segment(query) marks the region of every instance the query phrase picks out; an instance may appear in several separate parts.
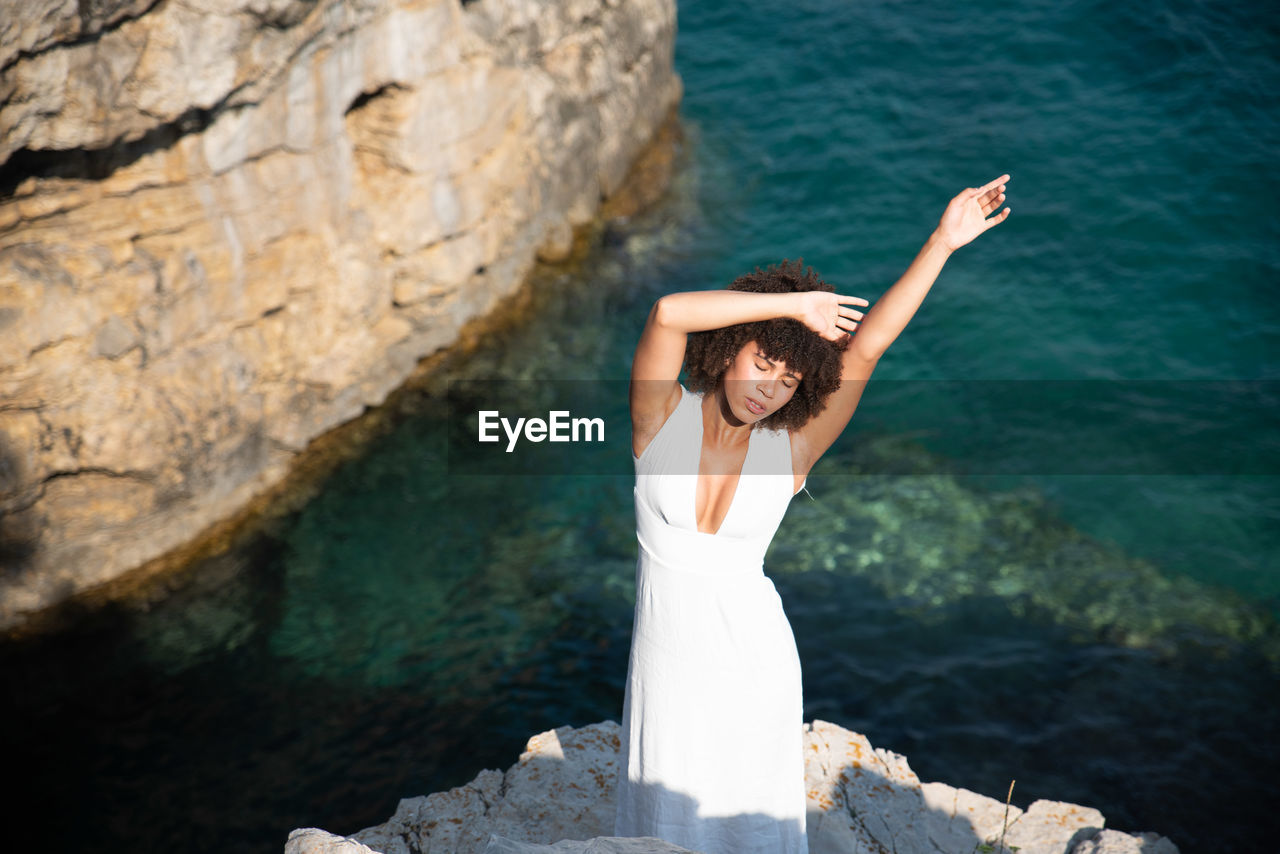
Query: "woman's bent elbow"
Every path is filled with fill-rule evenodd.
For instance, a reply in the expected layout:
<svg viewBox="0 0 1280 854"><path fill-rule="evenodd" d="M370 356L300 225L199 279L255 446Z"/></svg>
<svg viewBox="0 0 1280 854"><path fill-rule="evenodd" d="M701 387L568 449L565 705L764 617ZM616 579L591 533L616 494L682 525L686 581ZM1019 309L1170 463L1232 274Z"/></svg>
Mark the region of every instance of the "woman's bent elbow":
<svg viewBox="0 0 1280 854"><path fill-rule="evenodd" d="M862 361L873 363L877 362L889 346L859 333L854 335L849 345L849 349Z"/></svg>
<svg viewBox="0 0 1280 854"><path fill-rule="evenodd" d="M664 296L655 301L650 313L649 320L649 324L670 328L672 308L669 299Z"/></svg>

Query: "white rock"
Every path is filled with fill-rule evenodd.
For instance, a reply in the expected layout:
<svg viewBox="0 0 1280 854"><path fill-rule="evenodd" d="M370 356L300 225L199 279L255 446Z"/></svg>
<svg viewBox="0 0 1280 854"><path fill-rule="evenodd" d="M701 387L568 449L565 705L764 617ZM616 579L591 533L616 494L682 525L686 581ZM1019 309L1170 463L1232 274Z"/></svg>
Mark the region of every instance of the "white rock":
<svg viewBox="0 0 1280 854"><path fill-rule="evenodd" d="M1178 849L1170 840L1155 833L1126 834L1115 830L1103 830L1094 837L1080 841L1070 850L1070 854L1178 854Z"/></svg>
<svg viewBox="0 0 1280 854"><path fill-rule="evenodd" d="M660 840L611 838L621 727L609 721L577 729L565 727L532 737L518 762L504 774L487 769L468 785L445 792L403 801L387 823L352 834L351 839L383 854L539 854L557 852L599 854L685 851ZM805 726L807 821L810 854L970 854L981 844L996 845L1005 826L1005 802L940 783L920 783L904 756L871 746L864 736L821 720ZM1039 799L1024 811L1010 804L1004 854L1017 845L1020 854L1177 854L1176 846L1156 834L1131 835L1102 829L1103 819L1098 810Z"/></svg>
<svg viewBox="0 0 1280 854"><path fill-rule="evenodd" d="M411 840L419 851L480 852L492 833L519 842L551 843L561 840L583 840L612 834L620 731L619 724L609 721L577 729L566 727L533 736L516 764L505 773L485 770L470 783L446 792L401 801L395 815L386 823L354 833L351 837L385 854L409 852L404 840Z"/></svg>
<svg viewBox="0 0 1280 854"><path fill-rule="evenodd" d="M1070 850L1077 841L1094 836L1104 827L1105 819L1098 810L1068 803L1044 800L1037 800L1031 804L1017 821L1013 821L1005 837L1005 846L1011 848L1017 845L1020 854L1059 854Z"/></svg>
<svg viewBox="0 0 1280 854"><path fill-rule="evenodd" d="M648 837L634 838L601 837L585 841L564 840L551 845L515 841L492 835L490 841L483 850L483 854L698 854L686 849L658 839Z"/></svg>
<svg viewBox="0 0 1280 854"><path fill-rule="evenodd" d="M372 849L350 838L338 836L316 828L304 828L291 831L285 847L285 854L379 854Z"/></svg>

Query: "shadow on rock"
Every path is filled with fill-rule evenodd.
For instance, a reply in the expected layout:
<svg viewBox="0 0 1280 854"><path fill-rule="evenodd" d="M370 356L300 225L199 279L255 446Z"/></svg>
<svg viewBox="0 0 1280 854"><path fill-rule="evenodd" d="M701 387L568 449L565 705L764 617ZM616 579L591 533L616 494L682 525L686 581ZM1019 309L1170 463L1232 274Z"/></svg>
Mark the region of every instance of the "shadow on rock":
<svg viewBox="0 0 1280 854"><path fill-rule="evenodd" d="M21 459L13 449L7 436L0 434L0 577L10 578L26 572L33 566L43 527L41 515L34 509L34 499L31 494L32 490L23 488Z"/></svg>

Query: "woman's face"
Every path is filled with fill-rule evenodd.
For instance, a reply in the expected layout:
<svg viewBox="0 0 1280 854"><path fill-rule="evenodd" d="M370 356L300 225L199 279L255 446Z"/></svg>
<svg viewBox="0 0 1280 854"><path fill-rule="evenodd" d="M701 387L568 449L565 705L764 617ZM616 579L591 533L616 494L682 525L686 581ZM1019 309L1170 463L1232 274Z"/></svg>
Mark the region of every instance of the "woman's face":
<svg viewBox="0 0 1280 854"><path fill-rule="evenodd" d="M802 376L788 367L785 362L775 362L767 359L755 341L750 341L742 347L722 377L726 402L733 414L744 423L756 423L766 418L783 407L793 396Z"/></svg>

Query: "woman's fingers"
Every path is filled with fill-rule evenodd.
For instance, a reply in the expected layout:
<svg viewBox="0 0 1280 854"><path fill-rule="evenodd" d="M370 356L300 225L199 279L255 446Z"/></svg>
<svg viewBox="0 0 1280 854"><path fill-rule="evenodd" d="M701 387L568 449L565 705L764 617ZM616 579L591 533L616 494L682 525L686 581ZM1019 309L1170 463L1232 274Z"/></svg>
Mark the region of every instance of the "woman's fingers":
<svg viewBox="0 0 1280 854"><path fill-rule="evenodd" d="M1003 189L1003 185L1009 180L1009 176L1006 174L980 187L964 189L952 202L964 204L976 198L980 203L984 203L989 199L1000 193Z"/></svg>
<svg viewBox="0 0 1280 854"><path fill-rule="evenodd" d="M971 199L976 199L980 205L985 206L991 204L998 198L1003 198L1004 184L997 184L984 187L972 192Z"/></svg>
<svg viewBox="0 0 1280 854"><path fill-rule="evenodd" d="M868 307L869 303L866 299L846 295L835 295L838 303L845 304L856 304Z"/></svg>
<svg viewBox="0 0 1280 854"><path fill-rule="evenodd" d="M845 306L841 306L838 313L842 317L858 320L863 319L864 313Z"/></svg>
<svg viewBox="0 0 1280 854"><path fill-rule="evenodd" d="M980 195L1009 181L1010 177L1007 173L995 179L977 190L976 195Z"/></svg>
<svg viewBox="0 0 1280 854"><path fill-rule="evenodd" d="M1003 210L986 220L984 224L985 228L983 230L988 229L1004 221L1009 215L1012 209L1007 207Z"/></svg>

